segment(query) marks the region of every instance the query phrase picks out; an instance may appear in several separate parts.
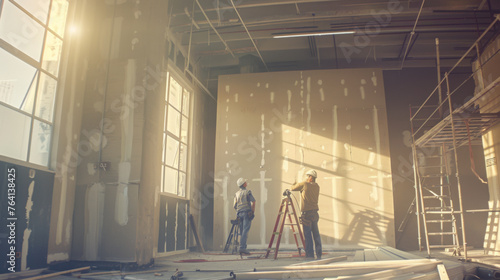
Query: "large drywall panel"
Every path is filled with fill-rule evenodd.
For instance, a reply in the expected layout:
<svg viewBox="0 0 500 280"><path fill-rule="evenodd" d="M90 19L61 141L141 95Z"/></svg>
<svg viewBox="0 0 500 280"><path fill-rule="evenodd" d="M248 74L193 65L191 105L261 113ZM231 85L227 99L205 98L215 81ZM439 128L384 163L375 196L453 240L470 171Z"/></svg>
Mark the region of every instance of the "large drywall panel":
<svg viewBox="0 0 500 280"><path fill-rule="evenodd" d="M482 138L485 160L488 185L489 195L489 209L496 210L488 213L488 217L483 246L486 254L493 255L500 255L500 237L498 233L498 227L500 226L499 217L498 209L500 209L500 180L498 175L500 171L498 163L498 159L500 155L500 125L497 124L490 129ZM500 69L499 65L500 59L498 52L500 49L500 36L498 36L485 47L479 59L480 65L477 60L474 64L474 69L476 73L475 79L478 86L477 91L481 91L481 80L485 87L494 87L477 102L480 107L481 113L489 113L500 114L500 98L498 80L500 76Z"/></svg>
<svg viewBox="0 0 500 280"><path fill-rule="evenodd" d="M253 221L248 241L249 247L256 246L260 248L267 246L276 220L283 190L289 188L294 181L303 180L306 170L313 168L318 171L318 182L321 188L319 206L320 220L319 224L324 246L356 246L369 247L381 245L394 245L394 217L387 120L382 72L378 69L297 71L219 76L214 187L214 249L222 248L230 231L230 220L235 218L235 212L232 206L234 194L237 190L236 181L239 177L248 178L249 188L257 199L256 217ZM288 229L281 242L281 246L296 246Z"/></svg>

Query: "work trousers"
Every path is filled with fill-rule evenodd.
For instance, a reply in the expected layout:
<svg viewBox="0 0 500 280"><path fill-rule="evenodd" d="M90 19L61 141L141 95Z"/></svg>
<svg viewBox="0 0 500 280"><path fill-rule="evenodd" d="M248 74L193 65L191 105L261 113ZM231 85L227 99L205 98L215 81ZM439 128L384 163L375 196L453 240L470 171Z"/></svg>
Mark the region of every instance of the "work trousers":
<svg viewBox="0 0 500 280"><path fill-rule="evenodd" d="M237 217L238 216L240 220L240 224L239 226L241 238L240 239L240 250L242 249L246 249L247 247L248 232L249 232L251 225L251 220L249 217L248 212L250 211L242 211L237 213Z"/></svg>
<svg viewBox="0 0 500 280"><path fill-rule="evenodd" d="M317 259L321 259L322 253L322 246L321 239L318 226L319 217L317 211L310 211L306 212L303 212L302 221L305 244L306 258L314 258L314 250L316 252Z"/></svg>

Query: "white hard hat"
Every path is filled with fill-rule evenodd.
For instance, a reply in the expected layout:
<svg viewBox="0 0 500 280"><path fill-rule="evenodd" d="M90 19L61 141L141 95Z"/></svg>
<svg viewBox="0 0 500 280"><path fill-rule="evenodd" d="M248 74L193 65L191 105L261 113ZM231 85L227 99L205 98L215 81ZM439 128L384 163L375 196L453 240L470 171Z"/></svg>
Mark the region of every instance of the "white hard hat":
<svg viewBox="0 0 500 280"><path fill-rule="evenodd" d="M317 178L317 174L315 170L310 170L305 174L308 175L309 175L315 178Z"/></svg>
<svg viewBox="0 0 500 280"><path fill-rule="evenodd" d="M237 181L237 186L239 187L246 183L247 179L241 178L240 177Z"/></svg>

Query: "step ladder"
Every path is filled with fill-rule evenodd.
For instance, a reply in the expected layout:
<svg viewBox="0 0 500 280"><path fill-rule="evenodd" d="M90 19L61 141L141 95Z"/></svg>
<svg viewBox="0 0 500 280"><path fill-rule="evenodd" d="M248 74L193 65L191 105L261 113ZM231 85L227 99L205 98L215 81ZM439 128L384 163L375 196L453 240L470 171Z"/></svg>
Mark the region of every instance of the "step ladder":
<svg viewBox="0 0 500 280"><path fill-rule="evenodd" d="M229 252L229 249L232 248L231 254L234 254L238 252L239 246L239 234L240 220L238 217L234 220L231 220L232 227L223 250L223 254Z"/></svg>
<svg viewBox="0 0 500 280"><path fill-rule="evenodd" d="M282 200L278 213L273 231L265 257L268 258L270 252L274 249L274 259L277 259L280 243L283 232L284 225L290 226L296 243L299 255L301 255L301 250L305 248L305 243L304 238L295 209L293 202L290 197L290 191L286 190L283 194L285 196ZM276 248L272 248L276 236L277 238L275 247ZM300 247L299 243L299 239L302 243L302 247ZM287 221L287 217L288 219L288 224ZM299 235L298 239L297 235Z"/></svg>
<svg viewBox="0 0 500 280"><path fill-rule="evenodd" d="M460 255L460 247L457 230L457 215L461 215L461 211L454 211L450 181L451 169L448 154L444 145L443 146L416 150L414 152L414 160L416 172L417 191L423 223L425 238L428 253L429 257L432 249L438 248L445 249L451 248L454 255Z"/></svg>

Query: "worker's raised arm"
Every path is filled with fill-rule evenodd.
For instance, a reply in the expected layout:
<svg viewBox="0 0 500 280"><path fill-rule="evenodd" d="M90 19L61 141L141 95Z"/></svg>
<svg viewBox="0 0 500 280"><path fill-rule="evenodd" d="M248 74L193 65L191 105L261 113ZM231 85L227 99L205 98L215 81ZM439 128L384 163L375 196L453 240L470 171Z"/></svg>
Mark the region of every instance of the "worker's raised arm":
<svg viewBox="0 0 500 280"><path fill-rule="evenodd" d="M300 191L304 188L305 182L301 182L299 183L295 183L295 184L291 186L291 191Z"/></svg>

